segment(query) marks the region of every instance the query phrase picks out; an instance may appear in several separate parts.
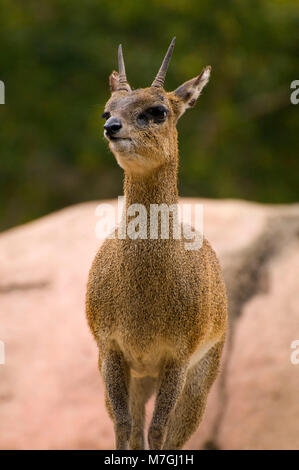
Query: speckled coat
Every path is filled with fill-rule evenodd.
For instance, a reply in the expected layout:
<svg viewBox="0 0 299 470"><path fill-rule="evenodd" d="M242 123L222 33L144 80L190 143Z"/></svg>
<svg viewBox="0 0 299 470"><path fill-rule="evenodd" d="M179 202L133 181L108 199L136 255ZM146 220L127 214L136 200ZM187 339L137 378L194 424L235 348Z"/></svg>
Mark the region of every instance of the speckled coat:
<svg viewBox="0 0 299 470"><path fill-rule="evenodd" d="M99 367L105 384L107 409L114 423L117 449L141 449L145 447L144 432L144 406L150 395L156 393L155 409L149 430L148 439L150 449L178 449L182 447L198 425L203 415L208 392L217 374L225 335L227 316L226 292L218 260L208 241L204 239L202 247L196 250L185 250L185 239L174 239L170 230L170 239L129 239L106 239L96 255L89 274L86 301L87 320L99 348ZM119 89L118 74L114 71L110 78L112 95L105 108L105 116L120 122L117 139L105 133L111 150L125 172L124 192L126 197L126 209L136 202L146 207L149 218L150 204L174 204L178 203L177 180L178 154L176 123L187 107L193 106L209 77L210 68L205 68L199 76L187 82L171 93L166 93L162 87L151 87L139 90ZM166 109L159 122L150 114L156 105ZM147 117L147 124L140 124L140 112Z"/></svg>

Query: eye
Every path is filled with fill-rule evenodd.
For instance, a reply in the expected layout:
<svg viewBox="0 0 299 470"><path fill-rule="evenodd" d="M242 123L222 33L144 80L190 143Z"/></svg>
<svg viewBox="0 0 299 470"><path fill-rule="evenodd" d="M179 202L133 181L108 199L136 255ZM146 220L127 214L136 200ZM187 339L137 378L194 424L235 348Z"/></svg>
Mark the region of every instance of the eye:
<svg viewBox="0 0 299 470"><path fill-rule="evenodd" d="M160 105L152 107L151 107L146 110L146 114L150 116L151 120L152 118L155 123L161 123L165 121L167 116L167 114L169 111L164 106Z"/></svg>
<svg viewBox="0 0 299 470"><path fill-rule="evenodd" d="M106 119L106 120L111 116L110 113L111 112L104 112L101 116L101 118Z"/></svg>
<svg viewBox="0 0 299 470"><path fill-rule="evenodd" d="M140 113L137 118L137 120L138 124L142 126L146 126L148 124L149 120L149 118L147 114L145 113Z"/></svg>
<svg viewBox="0 0 299 470"><path fill-rule="evenodd" d="M148 108L143 112L138 115L137 120L138 124L142 126L147 126L150 120L154 122L155 123L162 123L166 120L167 114L169 111L168 109L161 105L157 105L159 106L155 106Z"/></svg>

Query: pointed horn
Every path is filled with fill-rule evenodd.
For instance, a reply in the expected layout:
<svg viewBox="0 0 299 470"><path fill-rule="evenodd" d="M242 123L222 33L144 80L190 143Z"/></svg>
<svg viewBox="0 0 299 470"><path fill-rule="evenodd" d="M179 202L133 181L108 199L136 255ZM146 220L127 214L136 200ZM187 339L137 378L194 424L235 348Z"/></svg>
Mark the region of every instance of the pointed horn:
<svg viewBox="0 0 299 470"><path fill-rule="evenodd" d="M168 67L174 47L175 43L176 37L174 37L171 42L163 61L158 73L156 77L151 86L154 87L163 87Z"/></svg>
<svg viewBox="0 0 299 470"><path fill-rule="evenodd" d="M131 87L127 81L125 67L122 50L122 46L120 43L118 50L118 62L119 78L119 82L117 90L120 90L131 91Z"/></svg>

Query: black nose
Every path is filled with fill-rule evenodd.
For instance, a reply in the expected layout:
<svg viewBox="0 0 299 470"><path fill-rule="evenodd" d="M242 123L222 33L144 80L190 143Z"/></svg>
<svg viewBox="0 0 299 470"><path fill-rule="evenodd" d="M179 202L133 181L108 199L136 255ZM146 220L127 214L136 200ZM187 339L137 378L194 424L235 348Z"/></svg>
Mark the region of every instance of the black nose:
<svg viewBox="0 0 299 470"><path fill-rule="evenodd" d="M104 126L105 131L110 135L113 135L117 133L122 127L122 125L120 119L114 117L110 117L106 122Z"/></svg>

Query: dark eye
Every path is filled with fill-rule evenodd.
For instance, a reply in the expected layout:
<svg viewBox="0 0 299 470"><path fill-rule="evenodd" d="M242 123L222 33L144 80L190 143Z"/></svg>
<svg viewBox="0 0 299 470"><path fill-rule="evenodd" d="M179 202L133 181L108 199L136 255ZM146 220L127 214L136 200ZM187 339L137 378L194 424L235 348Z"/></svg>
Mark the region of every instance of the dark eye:
<svg viewBox="0 0 299 470"><path fill-rule="evenodd" d="M138 124L142 126L147 126L150 120L154 122L155 123L162 123L166 120L167 114L169 111L164 106L160 105L156 106L155 106L148 108L143 112L138 115L137 120Z"/></svg>
<svg viewBox="0 0 299 470"><path fill-rule="evenodd" d="M110 117L110 113L108 112L104 112L101 116L101 118L106 119L106 120Z"/></svg>
<svg viewBox="0 0 299 470"><path fill-rule="evenodd" d="M137 120L138 124L142 126L146 126L148 124L149 120L149 118L147 114L145 113L140 113L137 118Z"/></svg>
<svg viewBox="0 0 299 470"><path fill-rule="evenodd" d="M151 107L146 110L146 114L150 116L151 120L152 118L155 123L161 123L165 121L167 116L168 111L164 106L161 105L157 106Z"/></svg>

